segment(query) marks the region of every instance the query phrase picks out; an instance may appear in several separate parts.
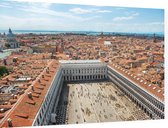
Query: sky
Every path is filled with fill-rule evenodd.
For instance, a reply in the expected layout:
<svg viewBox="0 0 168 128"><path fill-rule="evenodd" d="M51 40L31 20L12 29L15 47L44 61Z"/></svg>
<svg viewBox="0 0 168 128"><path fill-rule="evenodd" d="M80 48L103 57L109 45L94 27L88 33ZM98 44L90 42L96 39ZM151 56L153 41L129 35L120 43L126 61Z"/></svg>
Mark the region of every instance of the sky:
<svg viewBox="0 0 168 128"><path fill-rule="evenodd" d="M69 4L65 4L38 2L29 2L22 0L0 0L0 30L6 30L10 27L14 30L42 30L65 31L93 31L102 32L100 31L107 32L119 32L142 33L164 33L164 9L155 9L135 8L121 7L103 6L83 5Z"/></svg>

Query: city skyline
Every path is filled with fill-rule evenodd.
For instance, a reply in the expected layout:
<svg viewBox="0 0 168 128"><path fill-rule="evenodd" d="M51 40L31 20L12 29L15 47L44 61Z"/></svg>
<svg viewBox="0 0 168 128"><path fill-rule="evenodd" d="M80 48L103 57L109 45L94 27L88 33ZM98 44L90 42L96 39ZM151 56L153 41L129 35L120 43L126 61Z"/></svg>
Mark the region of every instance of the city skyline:
<svg viewBox="0 0 168 128"><path fill-rule="evenodd" d="M15 30L41 30L74 31L96 31L117 32L121 32L142 33L164 33L164 9L153 9L137 8L119 7L101 6L79 5L66 4L46 3L42 3L26 2L18 0L2 0L0 3L1 10L0 15L1 21L0 26L0 30L5 30L10 27Z"/></svg>
<svg viewBox="0 0 168 128"><path fill-rule="evenodd" d="M139 1L139 3L134 1L138 6L123 7L119 6L114 7L111 4L101 0L102 4L98 4L99 0L93 1L93 5L77 5L76 3L66 4L57 4L65 0L0 0L0 96L0 127L56 126L61 125L66 125L73 126L73 124L94 124L101 125L102 123L115 124L127 122L132 123L139 121L144 121L145 127L148 122L153 121L148 124L154 124L153 120L157 121L166 119L166 113L165 109L166 101L166 75L165 77L166 65L165 51L166 45L166 35L164 28L166 24L166 14L164 9L156 9L159 4L152 9L148 6L155 3L153 2L144 6L139 6L143 0ZM123 0L122 6L127 6L127 0ZM148 7L150 8L134 8L136 7ZM112 4L116 5L113 0ZM80 1L71 0L76 2Z"/></svg>

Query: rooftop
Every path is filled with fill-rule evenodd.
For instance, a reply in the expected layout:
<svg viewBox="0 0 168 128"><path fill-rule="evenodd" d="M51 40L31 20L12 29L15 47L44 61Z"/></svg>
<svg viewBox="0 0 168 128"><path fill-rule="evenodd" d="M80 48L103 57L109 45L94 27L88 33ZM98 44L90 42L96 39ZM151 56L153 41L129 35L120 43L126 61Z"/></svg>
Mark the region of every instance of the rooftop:
<svg viewBox="0 0 168 128"><path fill-rule="evenodd" d="M17 99L15 104L14 105L10 105L12 106L10 110L4 113L3 112L2 118L0 121L0 127L8 127L7 120L8 118L12 119L12 121L13 127L30 126L31 126L35 118L37 113L40 108L42 103L43 103L45 96L52 82L53 78L54 77L59 66L58 62L55 60L50 60L50 62L48 64L40 74L31 84L23 86L26 87L24 93ZM33 95L32 96L32 98L29 97L29 94ZM0 106L3 108L4 105ZM32 89L33 88L35 89Z"/></svg>
<svg viewBox="0 0 168 128"><path fill-rule="evenodd" d="M18 88L24 92L19 92L18 96L11 96L8 92L6 95L2 94L1 97L10 100L7 104L0 105L0 112L4 107L5 109L4 113L0 113L0 126L7 126L6 119L11 118L15 126L30 126L35 118L35 114L36 115L52 82L54 75L59 67L59 63L63 65L73 64L84 65L89 66L87 65L96 64L98 65L102 62L99 60L103 60L103 62L108 62L109 65L120 73L141 87L152 95L164 102L164 68L158 65L164 63L163 53L164 54L163 48L159 47L154 44L152 40L140 39L135 38L119 37L114 38L112 37L104 37L99 39L95 36L91 38L87 36L64 35L62 36L57 35L58 39L52 40L55 42L59 44L59 42L64 42L64 48L62 53L57 52L54 56L56 60L51 60L52 54L46 51L45 43L51 41L53 36L32 36L25 38L23 34L23 40L29 40L27 48L31 48L32 45L37 46L43 46L40 50L45 49L41 53L37 52L37 54L25 54L20 52L15 54L14 53L6 58L8 65L8 67L12 67L15 71L7 76L3 76L2 80L0 80L0 87L7 92ZM143 63L134 68L126 64L132 62ZM107 46L104 45L104 41L111 41L111 45ZM33 97L33 101L28 97L27 93L31 93ZM48 75L45 71L48 66L51 70ZM17 63L13 63L13 58L18 59ZM31 90L32 85L35 89L35 92ZM22 47L22 50L27 51L27 49ZM3 52L7 52L11 50L5 50ZM153 56L154 57L150 59L149 56ZM17 84L20 82L25 82L21 84ZM12 88L13 84L16 88ZM149 48L144 48L149 45ZM88 60L89 59L96 59L94 60ZM0 62L3 64L2 59ZM86 60L80 60L85 58ZM50 66L50 64L55 66ZM4 120L5 122L1 124ZM16 49L13 50L16 52ZM58 47L59 49L62 47Z"/></svg>
<svg viewBox="0 0 168 128"><path fill-rule="evenodd" d="M134 75L127 70L124 69L117 65L113 64L109 65L114 69L116 70L123 75L129 79L134 82L138 85L144 89L152 95L158 99L162 101L164 101L164 89L162 89L159 87L144 80L135 75Z"/></svg>
<svg viewBox="0 0 168 128"><path fill-rule="evenodd" d="M86 64L97 63L101 63L101 61L99 60L60 60L59 62L62 64L75 64L73 63L78 64L84 64L82 63Z"/></svg>

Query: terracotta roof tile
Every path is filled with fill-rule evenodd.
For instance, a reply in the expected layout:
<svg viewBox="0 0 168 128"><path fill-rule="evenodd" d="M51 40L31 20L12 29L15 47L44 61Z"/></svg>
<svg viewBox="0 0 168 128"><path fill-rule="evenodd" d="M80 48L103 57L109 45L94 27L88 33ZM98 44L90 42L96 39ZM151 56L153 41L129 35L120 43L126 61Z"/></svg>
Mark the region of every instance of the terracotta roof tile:
<svg viewBox="0 0 168 128"><path fill-rule="evenodd" d="M150 92L150 93L154 95L163 101L164 101L164 93L163 89L162 89L159 87L155 85L151 84L147 82L145 85L144 82L140 82L139 80L141 79L137 76L136 79L133 77L129 75L127 74L129 73L124 72L121 70L120 70L113 65L110 65L110 66L125 76L129 79L131 80L142 87L146 90ZM161 90L159 93L156 91ZM147 86L150 84L152 86ZM152 88L155 87L155 89ZM137 79L138 77L139 79Z"/></svg>
<svg viewBox="0 0 168 128"><path fill-rule="evenodd" d="M12 123L14 127L25 126L31 126L39 109L40 109L41 105L43 102L45 96L50 86L57 69L52 67L51 65L55 65L57 61L53 60L47 65L49 66L51 70L49 73L50 76L51 74L51 77L46 77L47 81L43 80L42 79L40 84L37 79L34 82L33 80L34 91L33 91L31 86L28 87L28 89L26 89L24 94L20 96L20 97L17 103L15 103L15 108L11 109L11 110L3 119L2 117L3 121L1 125L0 123L0 126L6 127L8 126L7 121L8 118L10 118L12 119ZM31 92L32 97L30 98L29 98L27 93L31 91L32 93ZM47 74L45 73L47 72L43 71L40 76L43 74ZM42 77L39 78L43 79ZM41 86L44 85L46 86ZM58 63L56 64L58 65ZM56 67L58 68L58 66ZM52 71L54 72L51 72Z"/></svg>

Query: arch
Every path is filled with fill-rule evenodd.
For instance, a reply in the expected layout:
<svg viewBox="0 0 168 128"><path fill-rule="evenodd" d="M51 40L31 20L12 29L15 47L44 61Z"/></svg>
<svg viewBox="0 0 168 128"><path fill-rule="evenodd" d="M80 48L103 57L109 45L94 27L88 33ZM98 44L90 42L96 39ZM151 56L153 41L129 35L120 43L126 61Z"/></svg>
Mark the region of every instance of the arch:
<svg viewBox="0 0 168 128"><path fill-rule="evenodd" d="M160 117L160 113L156 110L155 111L156 115Z"/></svg>
<svg viewBox="0 0 168 128"><path fill-rule="evenodd" d="M99 76L95 75L96 79L98 79L98 77Z"/></svg>
<svg viewBox="0 0 168 128"><path fill-rule="evenodd" d="M150 113L149 117L150 115L150 119L151 118L154 116Z"/></svg>
<svg viewBox="0 0 168 128"><path fill-rule="evenodd" d="M143 111L144 109L144 107L142 103L141 108Z"/></svg>
<svg viewBox="0 0 168 128"><path fill-rule="evenodd" d="M149 112L146 108L146 112L149 117Z"/></svg>
<svg viewBox="0 0 168 128"><path fill-rule="evenodd" d="M161 118L164 119L164 115L162 115Z"/></svg>
<svg viewBox="0 0 168 128"><path fill-rule="evenodd" d="M139 105L140 110L141 109L141 105L142 106L140 102L138 103Z"/></svg>

